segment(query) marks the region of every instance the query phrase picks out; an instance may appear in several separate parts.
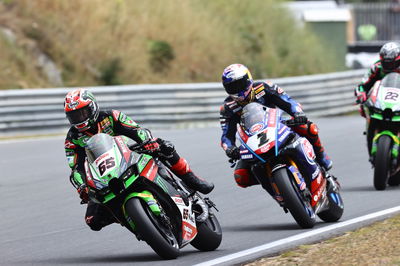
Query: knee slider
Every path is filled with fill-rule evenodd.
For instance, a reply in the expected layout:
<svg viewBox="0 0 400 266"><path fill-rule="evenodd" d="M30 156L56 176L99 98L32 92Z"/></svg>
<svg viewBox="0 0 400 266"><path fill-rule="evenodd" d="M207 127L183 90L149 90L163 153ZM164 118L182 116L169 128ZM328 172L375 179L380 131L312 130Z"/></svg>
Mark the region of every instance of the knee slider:
<svg viewBox="0 0 400 266"><path fill-rule="evenodd" d="M95 220L93 216L89 216L91 217L86 217L85 220L86 224L90 227L91 230L96 231L100 231L102 228L103 227L101 223Z"/></svg>
<svg viewBox="0 0 400 266"><path fill-rule="evenodd" d="M235 169L234 176L235 180L238 186L243 187L247 187L251 185L250 182L250 176L247 170L243 169L237 169L236 171Z"/></svg>

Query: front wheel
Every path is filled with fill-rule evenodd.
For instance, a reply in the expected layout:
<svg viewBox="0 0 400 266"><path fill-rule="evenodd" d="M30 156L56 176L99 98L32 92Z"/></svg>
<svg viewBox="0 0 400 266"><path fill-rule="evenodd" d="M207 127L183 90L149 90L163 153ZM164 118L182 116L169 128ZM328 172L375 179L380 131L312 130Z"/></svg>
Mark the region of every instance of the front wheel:
<svg viewBox="0 0 400 266"><path fill-rule="evenodd" d="M222 240L222 231L219 223L216 217L213 213L209 213L209 217L197 227L198 232L195 238L192 240L191 245L197 249L201 251L210 251L214 250L218 248Z"/></svg>
<svg viewBox="0 0 400 266"><path fill-rule="evenodd" d="M292 177L288 172L286 168L277 169L273 174L275 182L282 197L283 197L284 205L290 212L300 227L305 228L311 228L315 225L316 221L316 217L314 212L311 207L310 203L301 197L299 190Z"/></svg>
<svg viewBox="0 0 400 266"><path fill-rule="evenodd" d="M161 257L165 259L174 259L178 257L180 252L179 245L171 229L166 226L164 222L160 220L160 217L157 217L143 201L137 198L130 198L125 204L125 209L128 215L133 221L136 227L135 230L139 234L140 238L147 242L156 253Z"/></svg>
<svg viewBox="0 0 400 266"><path fill-rule="evenodd" d="M391 150L391 139L388 135L383 135L378 139L377 146L377 151L375 157L374 163L375 167L374 172L374 186L376 190L385 190L390 173Z"/></svg>
<svg viewBox="0 0 400 266"><path fill-rule="evenodd" d="M323 221L328 222L336 222L342 217L344 209L343 201L338 188L337 184L334 184L335 181L331 178L328 182L327 185L328 209L325 210L319 213L318 214L318 215Z"/></svg>

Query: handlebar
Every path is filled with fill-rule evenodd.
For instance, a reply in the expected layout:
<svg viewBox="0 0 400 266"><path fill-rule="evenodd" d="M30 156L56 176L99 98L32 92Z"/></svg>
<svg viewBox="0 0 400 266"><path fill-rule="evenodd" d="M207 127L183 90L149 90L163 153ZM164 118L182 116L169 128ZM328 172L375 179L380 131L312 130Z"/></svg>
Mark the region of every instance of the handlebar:
<svg viewBox="0 0 400 266"><path fill-rule="evenodd" d="M308 123L308 121L306 122L297 122L293 119L288 119L286 120L282 120L281 122L287 126L293 126L304 125Z"/></svg>
<svg viewBox="0 0 400 266"><path fill-rule="evenodd" d="M148 141L143 142L139 144L140 143L131 144L133 145L128 145L128 148L133 151L139 152L140 153L146 151L143 147L148 143L150 142L150 140L146 140Z"/></svg>

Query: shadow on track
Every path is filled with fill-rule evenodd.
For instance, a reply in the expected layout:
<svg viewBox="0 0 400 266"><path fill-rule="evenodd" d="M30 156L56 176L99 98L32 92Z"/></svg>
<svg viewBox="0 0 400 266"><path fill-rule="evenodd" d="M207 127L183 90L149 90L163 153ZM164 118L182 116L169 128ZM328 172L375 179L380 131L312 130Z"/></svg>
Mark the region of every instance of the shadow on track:
<svg viewBox="0 0 400 266"><path fill-rule="evenodd" d="M149 251L151 252L139 254L115 254L109 255L105 254L102 256L78 256L66 258L51 258L40 260L29 261L24 262L26 263L41 265L50 265L71 264L75 264L79 265L86 264L104 264L106 265L122 263L147 262L157 262L166 261L159 257L156 253ZM187 251L181 250L181 254L177 259L191 254L200 253L196 250L189 250ZM24 263L23 260L19 262Z"/></svg>
<svg viewBox="0 0 400 266"><path fill-rule="evenodd" d="M265 231L286 230L296 230L301 229L294 221L293 223L283 224L279 224L273 225L269 224L251 225L244 225L224 226L223 228L223 232L236 232L240 231L245 232L245 231L249 232L256 231Z"/></svg>
<svg viewBox="0 0 400 266"><path fill-rule="evenodd" d="M350 192L366 192L370 193L373 192L377 192L381 193L385 191L378 191L374 188L372 184L370 185L363 186L351 187L341 187L341 191ZM394 190L399 189L399 186L387 186L386 190Z"/></svg>

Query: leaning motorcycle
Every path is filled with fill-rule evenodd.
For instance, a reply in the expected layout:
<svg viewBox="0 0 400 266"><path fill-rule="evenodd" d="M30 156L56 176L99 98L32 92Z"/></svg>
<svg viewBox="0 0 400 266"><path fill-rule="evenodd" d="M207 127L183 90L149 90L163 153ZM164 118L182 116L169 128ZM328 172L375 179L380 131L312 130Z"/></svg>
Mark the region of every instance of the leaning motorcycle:
<svg viewBox="0 0 400 266"><path fill-rule="evenodd" d="M377 81L369 92L368 99L362 106L367 120L367 138L371 164L374 166L374 173L373 182L376 190L385 190L387 185L400 185L400 166L398 160L400 137L400 73L390 73L384 77L381 81Z"/></svg>
<svg viewBox="0 0 400 266"><path fill-rule="evenodd" d="M188 188L167 169L156 157L143 153L143 145L136 144L128 145L130 140L122 136L113 137L107 134L99 133L90 138L87 144L86 151L87 157L85 162L86 184L89 190L88 194L91 201L101 204L107 208L116 221L136 235L138 240L143 240L161 257L165 259L173 259L178 257L181 248L189 244L202 251L211 251L219 247L222 237L222 233L220 225L212 210L215 206L209 198L205 198Z"/></svg>
<svg viewBox="0 0 400 266"><path fill-rule="evenodd" d="M316 222L316 214L325 222L334 222L340 219L343 213L343 202L339 190L339 186L335 178L316 163L313 147L307 139L298 135L288 126L294 120L284 120L281 109L269 108L257 103L250 103L243 108L236 136L240 143L240 151L241 159L251 165L251 171L263 188L268 191L271 195L285 211L289 211L300 227L305 228L312 228Z"/></svg>

